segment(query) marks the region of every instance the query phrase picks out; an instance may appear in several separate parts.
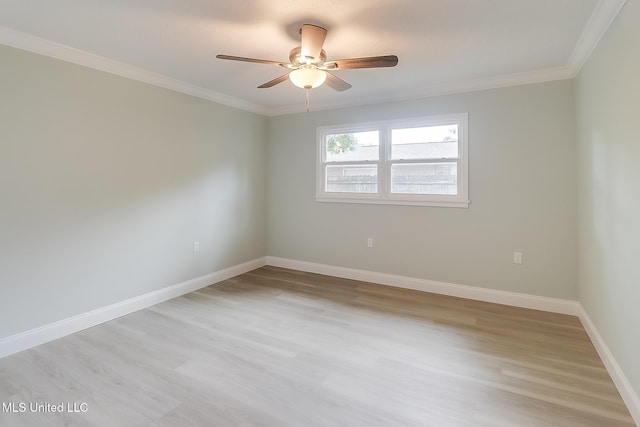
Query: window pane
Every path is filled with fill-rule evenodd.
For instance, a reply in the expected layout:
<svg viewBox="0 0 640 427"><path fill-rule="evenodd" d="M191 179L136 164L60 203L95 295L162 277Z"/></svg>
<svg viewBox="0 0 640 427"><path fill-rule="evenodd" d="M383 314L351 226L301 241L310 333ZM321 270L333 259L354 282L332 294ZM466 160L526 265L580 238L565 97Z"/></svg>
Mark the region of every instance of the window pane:
<svg viewBox="0 0 640 427"><path fill-rule="evenodd" d="M328 165L326 168L326 192L357 193L377 193L378 189L377 183L378 179L377 165Z"/></svg>
<svg viewBox="0 0 640 427"><path fill-rule="evenodd" d="M391 168L391 181L392 193L411 194L452 195L457 195L457 163L451 162L447 163L431 163L393 164Z"/></svg>
<svg viewBox="0 0 640 427"><path fill-rule="evenodd" d="M379 159L379 131L369 131L367 132L358 132L326 135L325 144L327 162L342 161L363 161L367 160L376 161Z"/></svg>
<svg viewBox="0 0 640 427"><path fill-rule="evenodd" d="M446 125L396 129L392 129L392 159L454 159L458 158L458 124Z"/></svg>

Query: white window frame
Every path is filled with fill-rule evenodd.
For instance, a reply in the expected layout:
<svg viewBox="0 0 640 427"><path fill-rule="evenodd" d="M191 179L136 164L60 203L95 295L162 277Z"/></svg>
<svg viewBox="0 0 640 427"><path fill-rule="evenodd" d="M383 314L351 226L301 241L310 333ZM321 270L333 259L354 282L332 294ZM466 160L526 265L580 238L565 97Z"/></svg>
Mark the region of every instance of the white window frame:
<svg viewBox="0 0 640 427"><path fill-rule="evenodd" d="M316 202L359 203L402 205L451 207L467 208L469 204L468 191L468 113L458 113L414 118L318 127L317 131L316 192ZM458 124L458 157L454 160L457 165L457 195L403 194L391 193L391 165L403 163L422 163L429 162L438 163L446 160L453 163L454 159L418 159L408 161L391 159L391 133L393 129L400 128L436 126L450 124ZM376 161L326 162L326 135L372 131L379 131L380 141L379 159ZM378 193L352 193L326 192L326 166L334 164L365 165L377 165L378 171Z"/></svg>

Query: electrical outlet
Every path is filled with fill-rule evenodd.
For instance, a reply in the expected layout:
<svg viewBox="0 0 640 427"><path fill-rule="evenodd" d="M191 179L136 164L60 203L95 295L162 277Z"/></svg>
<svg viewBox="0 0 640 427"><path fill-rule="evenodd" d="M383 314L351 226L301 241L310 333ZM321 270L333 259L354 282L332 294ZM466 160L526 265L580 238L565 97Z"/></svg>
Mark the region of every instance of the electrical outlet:
<svg viewBox="0 0 640 427"><path fill-rule="evenodd" d="M194 253L198 253L200 250L200 246L199 242L195 241L197 242L193 242L193 251Z"/></svg>
<svg viewBox="0 0 640 427"><path fill-rule="evenodd" d="M373 238L368 238L367 241L367 246L368 248L372 248L373 246Z"/></svg>
<svg viewBox="0 0 640 427"><path fill-rule="evenodd" d="M516 264L522 264L523 262L523 256L522 252L514 252L513 259L513 263Z"/></svg>

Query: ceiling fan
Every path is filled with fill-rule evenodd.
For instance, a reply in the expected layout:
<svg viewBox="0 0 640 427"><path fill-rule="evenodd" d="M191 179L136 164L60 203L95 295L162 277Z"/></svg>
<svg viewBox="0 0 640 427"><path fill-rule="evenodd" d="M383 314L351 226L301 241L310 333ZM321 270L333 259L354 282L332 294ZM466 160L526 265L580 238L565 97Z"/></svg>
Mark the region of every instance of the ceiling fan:
<svg viewBox="0 0 640 427"><path fill-rule="evenodd" d="M306 89L316 88L326 82L328 86L337 91L343 91L348 89L352 86L329 71L338 70L364 68L395 67L398 62L398 57L394 55L389 55L370 57L354 58L326 61L326 53L322 48L327 32L325 28L310 24L303 24L300 31L301 37L301 45L292 49L289 54L289 64L276 61L225 55L216 55L220 59L267 64L276 65L290 69L290 71L283 75L261 85L257 88L267 88L272 87L288 79L298 87Z"/></svg>

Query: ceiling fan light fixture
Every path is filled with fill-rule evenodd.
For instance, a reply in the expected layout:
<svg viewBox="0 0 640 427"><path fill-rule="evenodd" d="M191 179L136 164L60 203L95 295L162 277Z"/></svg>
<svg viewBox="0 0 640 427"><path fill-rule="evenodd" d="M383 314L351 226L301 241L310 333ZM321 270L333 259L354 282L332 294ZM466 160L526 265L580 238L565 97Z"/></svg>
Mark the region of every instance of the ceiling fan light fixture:
<svg viewBox="0 0 640 427"><path fill-rule="evenodd" d="M329 71L353 69L389 67L395 67L398 63L397 55L390 55L355 58L348 58L326 62L326 51L322 49L327 32L325 28L311 24L303 24L300 30L301 44L290 50L289 55L289 64L277 61L227 55L215 55L220 59L274 65L292 70L257 87L260 89L272 87L289 79L296 87L307 89L319 87L326 82L331 89L341 92L352 87L351 85Z"/></svg>
<svg viewBox="0 0 640 427"><path fill-rule="evenodd" d="M289 78L296 87L307 89L316 88L322 85L325 81L327 76L325 71L319 69L313 66L307 65L294 70L289 73Z"/></svg>

